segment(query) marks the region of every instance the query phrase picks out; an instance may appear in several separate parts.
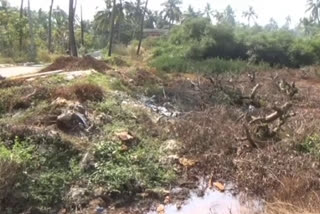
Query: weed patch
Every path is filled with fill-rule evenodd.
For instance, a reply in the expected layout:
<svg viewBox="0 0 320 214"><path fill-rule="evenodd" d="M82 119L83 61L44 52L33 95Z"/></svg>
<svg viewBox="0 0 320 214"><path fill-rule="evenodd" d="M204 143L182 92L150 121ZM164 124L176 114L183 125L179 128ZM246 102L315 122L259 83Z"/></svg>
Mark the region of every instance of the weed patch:
<svg viewBox="0 0 320 214"><path fill-rule="evenodd" d="M316 157L320 159L320 136L318 134L314 134L306 138L305 142L299 145L298 144L298 149L303 152L311 154Z"/></svg>

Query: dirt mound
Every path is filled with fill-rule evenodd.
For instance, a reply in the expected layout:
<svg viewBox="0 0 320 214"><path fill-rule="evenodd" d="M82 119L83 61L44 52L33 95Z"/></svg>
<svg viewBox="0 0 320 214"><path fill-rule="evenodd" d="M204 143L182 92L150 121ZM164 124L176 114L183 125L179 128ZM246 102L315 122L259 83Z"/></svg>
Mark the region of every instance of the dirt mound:
<svg viewBox="0 0 320 214"><path fill-rule="evenodd" d="M90 56L86 56L82 58L70 57L60 57L55 60L52 64L45 68L41 70L41 72L45 72L59 70L71 71L82 70L94 69L99 72L104 72L107 70L112 69L104 62L96 59Z"/></svg>

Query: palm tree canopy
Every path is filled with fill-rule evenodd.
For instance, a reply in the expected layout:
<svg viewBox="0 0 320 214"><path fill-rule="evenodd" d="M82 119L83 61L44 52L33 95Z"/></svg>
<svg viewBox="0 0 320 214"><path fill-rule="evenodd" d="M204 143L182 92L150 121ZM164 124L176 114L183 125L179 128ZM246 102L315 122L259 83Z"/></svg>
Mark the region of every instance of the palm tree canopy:
<svg viewBox="0 0 320 214"><path fill-rule="evenodd" d="M253 19L257 19L258 17L254 10L252 6L250 6L248 10L249 11L244 11L243 13L243 17L244 17L248 20L248 24L250 25L250 21Z"/></svg>
<svg viewBox="0 0 320 214"><path fill-rule="evenodd" d="M210 19L211 15L213 15L214 11L212 9L210 4L208 3L207 3L204 9L204 15L205 13L208 19L209 17Z"/></svg>
<svg viewBox="0 0 320 214"><path fill-rule="evenodd" d="M306 12L310 12L311 14L311 18L312 16L313 21L317 21L319 24L320 20L320 16L319 18L320 12L319 14L320 4L320 0L308 0L307 3L308 7Z"/></svg>
<svg viewBox="0 0 320 214"><path fill-rule="evenodd" d="M161 11L161 15L165 16L164 17L164 19L168 20L172 23L180 21L182 14L180 7L182 3L182 1L180 0L167 0L167 1L162 4L162 6L165 8Z"/></svg>

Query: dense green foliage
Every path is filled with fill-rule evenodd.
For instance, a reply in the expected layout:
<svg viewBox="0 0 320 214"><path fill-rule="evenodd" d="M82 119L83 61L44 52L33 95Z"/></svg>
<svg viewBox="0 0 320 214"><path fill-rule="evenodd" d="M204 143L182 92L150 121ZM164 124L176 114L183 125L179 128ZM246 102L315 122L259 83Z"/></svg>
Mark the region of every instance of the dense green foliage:
<svg viewBox="0 0 320 214"><path fill-rule="evenodd" d="M195 18L186 20L182 25L175 27L169 36L158 43L158 47L154 50L154 56L153 65L158 68L165 70L171 69L186 70L186 68L181 68L180 63L189 68L188 63L193 60L208 60L212 62L211 58L217 58L228 60L245 60L251 63L267 63L274 66L279 66L298 67L318 63L320 59L319 48L320 37L316 36L310 37L302 37L297 35L292 31L284 29L271 30L257 26L251 28L243 26L234 27L231 25L219 24L213 25L209 19L203 18ZM233 70L231 67L229 70Z"/></svg>

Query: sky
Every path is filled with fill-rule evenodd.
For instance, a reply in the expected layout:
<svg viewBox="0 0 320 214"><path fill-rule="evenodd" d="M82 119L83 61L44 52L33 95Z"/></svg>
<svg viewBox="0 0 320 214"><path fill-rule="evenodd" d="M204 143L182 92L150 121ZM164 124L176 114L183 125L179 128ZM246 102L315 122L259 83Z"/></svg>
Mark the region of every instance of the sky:
<svg viewBox="0 0 320 214"><path fill-rule="evenodd" d="M247 10L251 5L258 15L257 23L263 25L267 24L272 17L278 22L279 26L282 26L285 22L287 16L290 16L292 20L292 27L299 23L299 19L306 16L306 4L307 0L183 0L183 12L187 9L189 5L193 6L196 9L203 9L207 3L211 4L212 9L222 11L227 5L231 5L235 12L238 20L242 22L246 23L246 21L242 16L243 11ZM99 10L103 9L105 6L104 0L78 0L78 6L83 5L83 15L85 19L93 19L94 14ZM41 8L48 11L51 0L30 0L32 9L37 9ZM149 9L154 10L161 10L161 4L167 0L149 0ZM68 0L55 0L55 7L58 5L65 10L68 11ZM18 6L21 0L8 0L12 6Z"/></svg>

